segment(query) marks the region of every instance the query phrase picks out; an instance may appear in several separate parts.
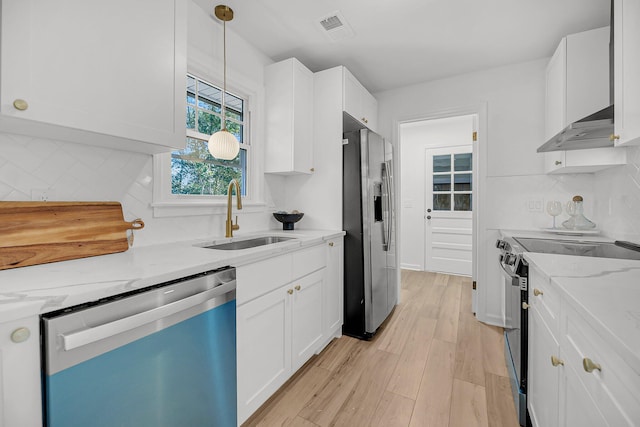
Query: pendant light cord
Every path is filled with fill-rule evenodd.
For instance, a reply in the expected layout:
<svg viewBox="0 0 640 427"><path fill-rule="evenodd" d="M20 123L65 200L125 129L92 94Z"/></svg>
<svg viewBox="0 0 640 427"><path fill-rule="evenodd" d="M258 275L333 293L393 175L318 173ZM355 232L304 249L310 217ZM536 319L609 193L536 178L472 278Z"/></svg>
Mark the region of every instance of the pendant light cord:
<svg viewBox="0 0 640 427"><path fill-rule="evenodd" d="M221 130L226 131L225 103L226 85L226 20L223 20L223 81L222 104L222 109L221 107L222 117Z"/></svg>

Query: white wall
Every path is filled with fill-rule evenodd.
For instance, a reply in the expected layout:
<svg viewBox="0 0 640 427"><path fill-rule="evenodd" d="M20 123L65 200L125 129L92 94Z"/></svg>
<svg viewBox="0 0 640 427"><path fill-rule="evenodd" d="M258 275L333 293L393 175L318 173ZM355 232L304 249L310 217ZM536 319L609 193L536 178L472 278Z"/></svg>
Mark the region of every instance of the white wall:
<svg viewBox="0 0 640 427"><path fill-rule="evenodd" d="M401 268L424 270L425 252L425 231L426 224L424 216L426 211L425 198L426 190L425 186L426 150L430 148L452 146L469 145L474 125L474 117L469 115L424 121L405 123L400 126L400 162L402 166L400 172L402 185L400 191L400 214L402 226L400 238L401 252Z"/></svg>
<svg viewBox="0 0 640 427"><path fill-rule="evenodd" d="M54 200L85 201L111 200L122 202L126 221L140 216L145 222L146 228L136 233L135 246L224 235L225 214L183 217L154 218L151 207L153 182L152 157L148 155L35 138L0 133L0 200L31 200L31 189L52 188L55 192ZM188 57L197 59L199 68L211 68L211 76L220 76L222 69L222 26L192 2L189 2L189 32ZM227 56L229 81L263 88L263 67L273 61L233 32L232 28L227 28ZM261 174L258 184L264 186L264 197L268 205L263 211L252 213L238 212L241 233L279 226L271 216L275 206L284 199L282 177L268 177L264 179ZM257 127L253 144L257 147L262 143L263 127L261 117L252 117L252 125Z"/></svg>
<svg viewBox="0 0 640 427"><path fill-rule="evenodd" d="M544 141L544 95L545 91L544 70L548 59L542 59L453 77L375 94L379 104L379 118L381 134L398 146L398 122L420 119L458 109L472 110L486 105L486 117L480 117L479 123L481 162L478 172L480 186L478 240L478 318L491 323L500 324L502 309L499 269L496 261L497 253L494 245L498 228L534 229L550 225L551 219L543 213L529 212L528 201L546 199L569 200L572 195L581 194L585 199L585 213L594 212L594 177L589 175L553 177L544 174L543 156L535 151ZM401 234L405 226L400 223Z"/></svg>

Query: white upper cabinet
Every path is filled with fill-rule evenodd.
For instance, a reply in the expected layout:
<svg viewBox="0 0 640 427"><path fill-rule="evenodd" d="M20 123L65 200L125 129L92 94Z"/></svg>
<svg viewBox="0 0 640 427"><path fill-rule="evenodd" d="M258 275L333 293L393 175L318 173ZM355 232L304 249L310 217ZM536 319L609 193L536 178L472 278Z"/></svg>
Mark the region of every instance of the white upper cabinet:
<svg viewBox="0 0 640 427"><path fill-rule="evenodd" d="M313 73L295 58L285 60L265 67L266 117L266 133L265 172L281 174L309 174L313 172L313 94L314 90Z"/></svg>
<svg viewBox="0 0 640 427"><path fill-rule="evenodd" d="M615 104L614 121L616 146L635 145L640 144L640 26L638 22L640 15L640 3L636 0L614 0L614 84Z"/></svg>
<svg viewBox="0 0 640 427"><path fill-rule="evenodd" d="M377 101L367 90L347 69L343 67L343 110L372 131L377 131Z"/></svg>
<svg viewBox="0 0 640 427"><path fill-rule="evenodd" d="M89 2L81 0L22 0L2 2L0 61L0 129L4 131L135 151L155 153L183 147L185 143L186 30L187 19L186 4L183 0L113 0L106 2Z"/></svg>
<svg viewBox="0 0 640 427"><path fill-rule="evenodd" d="M563 38L547 66L546 75L545 140L549 140L570 124L607 107L611 104L609 78L609 53L610 27L603 27L597 29L569 35ZM591 172L626 163L626 153L622 150L616 150L612 147L584 150L554 151L545 153L545 169L547 173L579 173Z"/></svg>

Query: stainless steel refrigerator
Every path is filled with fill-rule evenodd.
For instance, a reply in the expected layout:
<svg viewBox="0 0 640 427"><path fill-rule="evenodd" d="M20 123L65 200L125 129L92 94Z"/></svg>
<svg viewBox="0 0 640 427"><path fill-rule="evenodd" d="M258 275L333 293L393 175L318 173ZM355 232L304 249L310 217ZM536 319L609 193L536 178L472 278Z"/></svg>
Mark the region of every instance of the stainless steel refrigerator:
<svg viewBox="0 0 640 427"><path fill-rule="evenodd" d="M345 240L344 289L344 319L343 334L366 339L370 339L382 323L389 315L397 303L397 276L396 257L392 144L384 141L381 136L366 129L343 133L343 227L346 232Z"/></svg>

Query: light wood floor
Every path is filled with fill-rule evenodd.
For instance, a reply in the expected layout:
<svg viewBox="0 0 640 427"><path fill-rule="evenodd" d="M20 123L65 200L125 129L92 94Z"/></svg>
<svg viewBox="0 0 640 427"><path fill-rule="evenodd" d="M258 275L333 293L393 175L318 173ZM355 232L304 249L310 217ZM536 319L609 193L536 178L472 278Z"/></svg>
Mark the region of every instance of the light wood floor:
<svg viewBox="0 0 640 427"><path fill-rule="evenodd" d="M371 342L363 341L344 336L335 340L319 355L313 358L246 422L243 426L364 426L392 427L397 426L465 426L518 427L503 351L502 329L477 322L471 311L471 282L468 278L432 273L402 271L402 301Z"/></svg>

